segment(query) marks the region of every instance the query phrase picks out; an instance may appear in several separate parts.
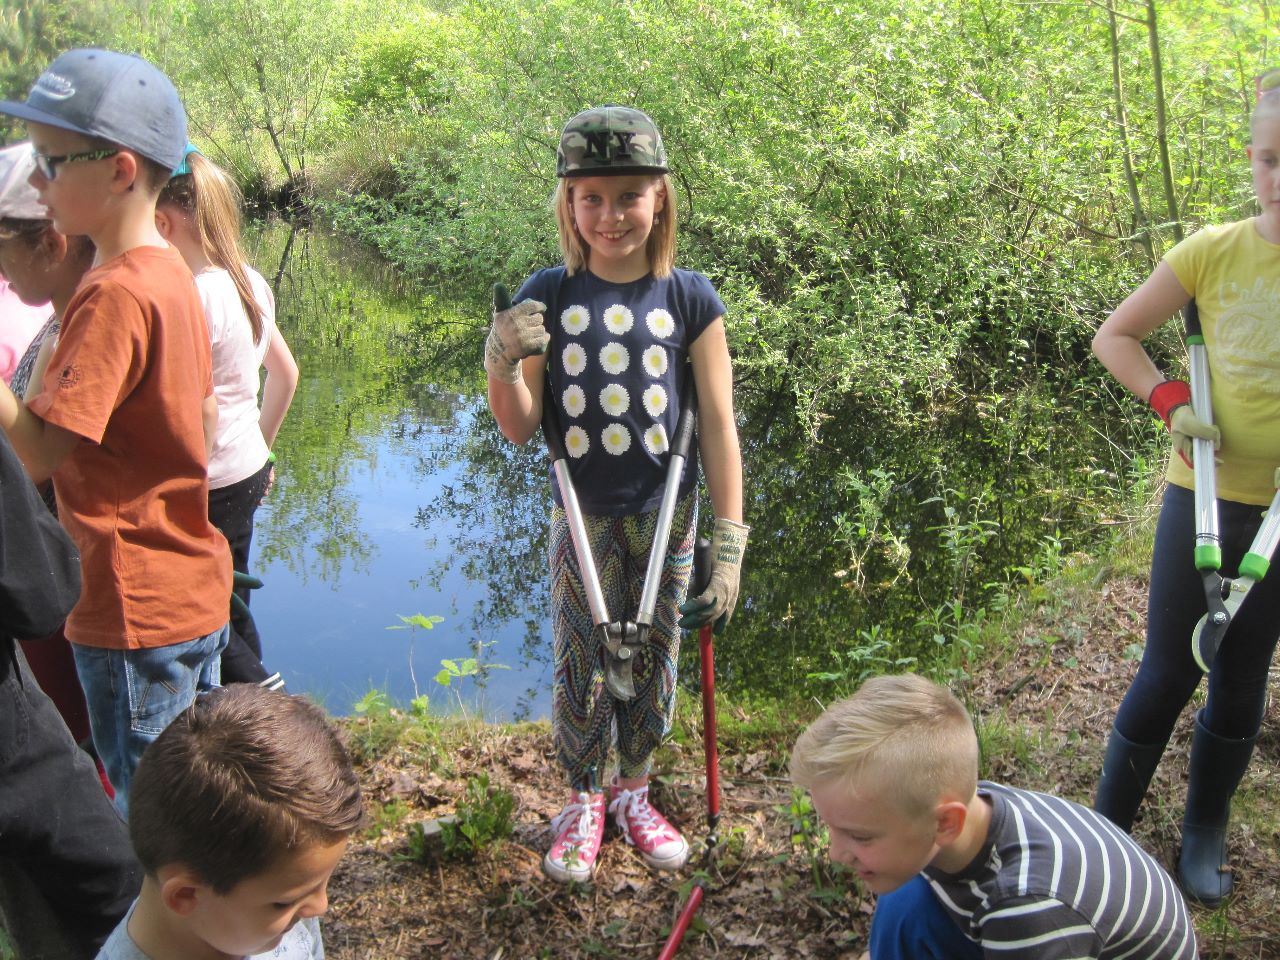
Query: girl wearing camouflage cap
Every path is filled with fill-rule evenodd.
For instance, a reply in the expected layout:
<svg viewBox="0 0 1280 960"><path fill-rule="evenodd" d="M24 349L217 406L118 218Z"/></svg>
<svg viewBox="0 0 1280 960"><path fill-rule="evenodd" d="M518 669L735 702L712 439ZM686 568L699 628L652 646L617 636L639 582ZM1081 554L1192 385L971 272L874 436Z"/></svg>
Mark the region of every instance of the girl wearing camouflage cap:
<svg viewBox="0 0 1280 960"><path fill-rule="evenodd" d="M706 592L685 602L695 537L697 456L692 453L684 469L651 632L633 662L634 699L621 700L603 683L603 653L593 627L560 493L554 483L550 544L554 641L553 730L557 753L570 787L569 801L552 825L556 836L542 866L557 881L586 881L593 875L603 838L607 806L624 838L656 869L678 870L688 858L688 843L649 802L648 783L652 754L669 729L674 706L680 629L714 622L719 633L733 615L748 528L742 524L741 460L732 404L732 374L723 320L724 306L706 276L675 267L676 199L660 134L649 116L628 107L604 106L582 112L565 124L558 151L555 205L564 264L535 272L518 290L515 307L495 312L486 348L490 406L504 435L522 445L538 431L546 392L562 425L570 470L609 610L637 608L666 475L668 442L678 418L681 387L692 376L698 400L698 445L715 518L711 580ZM616 742L619 772L606 781L609 753Z"/></svg>

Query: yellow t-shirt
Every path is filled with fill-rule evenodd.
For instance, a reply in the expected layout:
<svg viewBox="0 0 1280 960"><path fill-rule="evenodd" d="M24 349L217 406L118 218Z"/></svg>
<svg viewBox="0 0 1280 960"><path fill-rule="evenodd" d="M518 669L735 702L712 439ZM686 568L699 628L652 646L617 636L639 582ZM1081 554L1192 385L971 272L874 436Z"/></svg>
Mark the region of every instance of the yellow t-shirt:
<svg viewBox="0 0 1280 960"><path fill-rule="evenodd" d="M1196 299L1209 361L1213 415L1222 437L1217 475L1218 498L1257 505L1269 505L1274 494L1273 476L1280 463L1280 246L1262 238L1252 219L1203 229L1172 248L1164 257L1185 289ZM1167 481L1194 490L1194 475L1179 456L1171 456Z"/></svg>

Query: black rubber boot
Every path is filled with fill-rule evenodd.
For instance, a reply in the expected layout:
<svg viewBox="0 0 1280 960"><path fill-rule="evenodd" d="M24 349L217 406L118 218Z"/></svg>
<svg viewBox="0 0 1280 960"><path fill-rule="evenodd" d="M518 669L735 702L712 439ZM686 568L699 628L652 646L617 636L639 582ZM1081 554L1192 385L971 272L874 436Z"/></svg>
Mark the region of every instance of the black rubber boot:
<svg viewBox="0 0 1280 960"><path fill-rule="evenodd" d="M1136 744L1126 738L1113 726L1107 745L1093 808L1125 831L1130 832L1135 815L1166 746L1165 742L1154 744Z"/></svg>
<svg viewBox="0 0 1280 960"><path fill-rule="evenodd" d="M1232 739L1220 737L1203 725L1201 711L1196 717L1190 760L1189 783L1182 832L1182 847L1177 870L1179 884L1188 899L1210 907L1216 906L1232 892L1233 880L1226 859L1226 838L1231 799L1249 764L1256 738Z"/></svg>

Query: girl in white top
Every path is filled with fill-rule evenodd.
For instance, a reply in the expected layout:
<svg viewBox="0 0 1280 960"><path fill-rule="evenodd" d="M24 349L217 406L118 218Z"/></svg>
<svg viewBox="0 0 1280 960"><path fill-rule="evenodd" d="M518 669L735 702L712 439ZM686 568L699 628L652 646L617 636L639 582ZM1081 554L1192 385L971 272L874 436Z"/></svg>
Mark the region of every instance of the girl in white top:
<svg viewBox="0 0 1280 960"><path fill-rule="evenodd" d="M214 389L219 417L209 460L209 517L230 542L234 569L247 574L254 512L275 479L270 449L289 408L300 374L287 344L275 326L273 293L263 277L245 263L239 246L241 197L235 182L189 143L185 158L158 198L156 225L191 267L204 306L212 344ZM241 586L235 590L247 606L231 613L231 640L222 660L222 682L277 682L262 665L262 646L252 618L247 611L249 588ZM259 369L265 365L268 374L259 410Z"/></svg>

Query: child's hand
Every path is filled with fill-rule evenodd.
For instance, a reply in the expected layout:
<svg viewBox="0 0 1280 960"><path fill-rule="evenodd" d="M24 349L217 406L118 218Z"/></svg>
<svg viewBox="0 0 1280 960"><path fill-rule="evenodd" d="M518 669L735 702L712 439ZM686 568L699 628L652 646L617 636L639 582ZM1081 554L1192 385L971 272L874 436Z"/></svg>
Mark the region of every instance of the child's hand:
<svg viewBox="0 0 1280 960"><path fill-rule="evenodd" d="M1220 447L1220 431L1216 426L1204 423L1194 412L1190 404L1184 404L1173 409L1170 414L1169 424L1174 446L1187 464L1192 465L1193 440L1197 438L1212 441L1215 451Z"/></svg>
<svg viewBox="0 0 1280 960"><path fill-rule="evenodd" d="M494 290L494 312L492 325L486 343L484 367L490 376L502 382L514 384L520 380L520 363L525 357L545 353L551 337L545 328L542 315L546 308L544 304L533 300L525 300L512 307L504 286L497 284Z"/></svg>
<svg viewBox="0 0 1280 960"><path fill-rule="evenodd" d="M707 589L697 597L688 599L679 609L683 616L677 624L683 628L697 628L714 621L716 634L722 633L732 617L739 590L742 559L750 527L717 517L714 525L711 546L711 573Z"/></svg>

